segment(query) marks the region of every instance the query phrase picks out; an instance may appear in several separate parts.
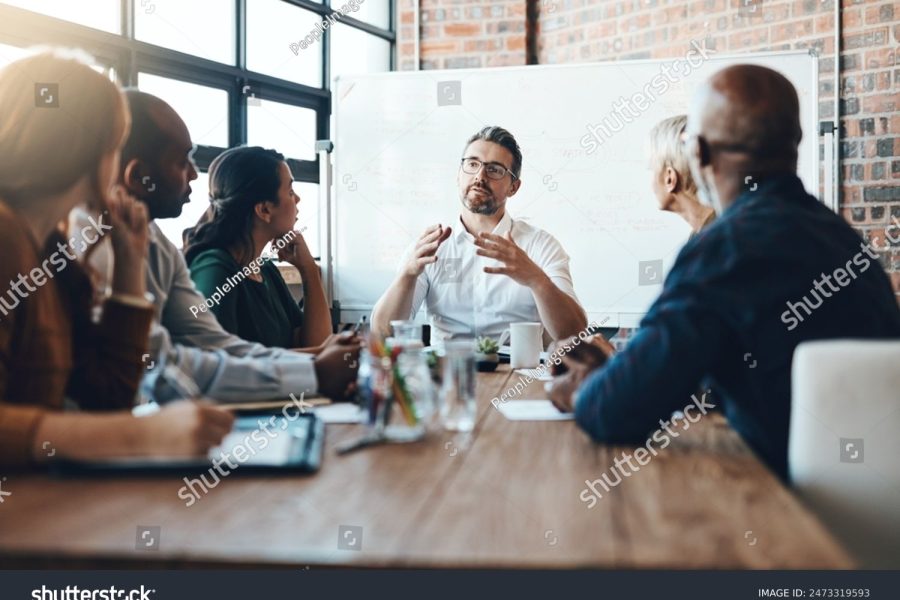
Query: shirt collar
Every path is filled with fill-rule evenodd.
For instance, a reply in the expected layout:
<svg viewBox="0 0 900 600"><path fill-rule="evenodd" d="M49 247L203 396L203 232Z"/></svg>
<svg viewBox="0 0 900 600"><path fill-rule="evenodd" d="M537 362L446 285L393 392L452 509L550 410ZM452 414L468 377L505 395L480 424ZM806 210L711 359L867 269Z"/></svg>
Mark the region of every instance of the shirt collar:
<svg viewBox="0 0 900 600"><path fill-rule="evenodd" d="M801 179L794 173L775 173L758 180L753 187L745 189L723 213L727 213L736 206L744 204L760 198L770 198L774 196L786 196L795 197L799 194L805 194L805 189Z"/></svg>
<svg viewBox="0 0 900 600"><path fill-rule="evenodd" d="M148 225L148 229L149 233L148 238L150 244L155 245L159 243L159 238L162 234L161 231L155 221L156 220L151 220Z"/></svg>
<svg viewBox="0 0 900 600"><path fill-rule="evenodd" d="M503 216L491 233L502 236L506 235L506 233L510 231L513 225L513 220L508 211L504 210ZM466 239L475 239L466 229L461 217L458 218L458 229L454 237L459 241Z"/></svg>

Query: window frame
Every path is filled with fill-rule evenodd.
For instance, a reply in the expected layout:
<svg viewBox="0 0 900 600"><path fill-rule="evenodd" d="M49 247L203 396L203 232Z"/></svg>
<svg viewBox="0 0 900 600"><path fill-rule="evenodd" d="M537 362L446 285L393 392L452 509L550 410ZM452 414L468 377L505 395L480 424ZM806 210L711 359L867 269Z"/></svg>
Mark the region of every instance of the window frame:
<svg viewBox="0 0 900 600"><path fill-rule="evenodd" d="M247 98L251 96L258 98L313 110L316 114L316 140L330 140L331 98L331 31L325 29L321 46L322 88L313 87L250 71L246 66L247 0L233 0L235 14L234 65L225 64L173 50L135 39L135 14L132 0L119 0L121 21L119 34L111 33L0 3L0 43L24 47L41 44L51 40L53 45L78 47L89 53L103 64L115 70L118 82L124 87L136 87L139 72L224 90L227 94L228 146L233 147L247 143ZM349 16L342 16L339 22L385 40L390 44L389 70L396 70L396 1L388 0L389 28L383 29ZM288 156L287 160L296 181L320 184L319 158L313 160L299 160ZM322 19L338 12L331 5L342 6L347 0L324 0L320 3L309 0L279 0L284 3L312 12ZM227 148L198 145L193 157L200 171L206 172L213 159ZM285 43L285 53L290 51Z"/></svg>

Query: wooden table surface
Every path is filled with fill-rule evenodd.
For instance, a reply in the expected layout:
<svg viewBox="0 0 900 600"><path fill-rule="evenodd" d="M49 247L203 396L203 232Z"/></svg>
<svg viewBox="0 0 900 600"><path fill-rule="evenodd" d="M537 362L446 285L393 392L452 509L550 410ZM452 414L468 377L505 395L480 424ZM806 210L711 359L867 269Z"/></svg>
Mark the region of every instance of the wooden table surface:
<svg viewBox="0 0 900 600"><path fill-rule="evenodd" d="M437 433L415 444L376 447L339 457L333 450L339 442L359 434L356 425L327 425L325 464L316 476L262 476L235 471L190 508L176 495L183 482L179 476L57 479L43 475L9 474L2 489L11 493L0 506L0 567L89 567L282 566L296 568L345 565L375 567L670 568L851 568L851 561L826 530L774 476L762 466L720 416L710 414L674 440L672 444L590 507L578 497L588 480L598 479L628 447L596 446L570 422L512 422L503 417L489 402L520 378L503 365L498 373L478 375L478 420L472 434ZM137 527L160 526L159 550L136 550ZM362 527L360 550L337 549L340 526ZM534 382L519 398L543 398L542 383Z"/></svg>

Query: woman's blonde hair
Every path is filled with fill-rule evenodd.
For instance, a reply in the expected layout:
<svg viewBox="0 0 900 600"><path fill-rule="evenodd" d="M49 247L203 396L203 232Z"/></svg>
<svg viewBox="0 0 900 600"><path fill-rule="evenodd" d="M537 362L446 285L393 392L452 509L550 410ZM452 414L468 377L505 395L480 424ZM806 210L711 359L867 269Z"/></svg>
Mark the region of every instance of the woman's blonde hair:
<svg viewBox="0 0 900 600"><path fill-rule="evenodd" d="M130 127L130 113L118 86L90 66L93 62L89 56L77 51L57 49L37 49L32 55L14 62L0 70L0 198L12 205L64 192L85 176L95 177L102 158L120 147Z"/></svg>
<svg viewBox="0 0 900 600"><path fill-rule="evenodd" d="M665 167L670 166L677 172L685 192L696 194L697 188L692 176L688 161L687 153L682 140L687 122L687 115L679 115L664 120L657 124L651 131L650 137L651 147L651 167L655 175L661 173Z"/></svg>

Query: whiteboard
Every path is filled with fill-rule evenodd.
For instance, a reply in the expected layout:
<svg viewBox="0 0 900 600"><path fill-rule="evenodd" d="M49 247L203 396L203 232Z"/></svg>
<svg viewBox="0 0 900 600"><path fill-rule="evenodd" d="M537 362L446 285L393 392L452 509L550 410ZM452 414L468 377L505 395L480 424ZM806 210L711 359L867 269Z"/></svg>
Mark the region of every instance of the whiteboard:
<svg viewBox="0 0 900 600"><path fill-rule="evenodd" d="M662 289L662 280L691 232L677 215L660 211L652 192L648 163L649 131L661 119L687 112L689 100L697 86L722 67L743 63L765 65L787 76L799 93L803 135L797 168L807 190L818 196L818 59L806 50L710 57L702 65L672 84L633 119L591 152L583 139L590 125L611 114L614 102L640 91L673 59L628 61L566 65L382 73L338 78L333 96L335 139L330 241L333 258L334 296L343 311L369 311L393 280L401 254L431 223L455 224L461 207L455 181L466 139L485 125L500 125L514 134L523 152L522 187L506 206L515 219L524 219L556 236L570 256L575 290L591 321L609 326L635 326Z"/></svg>

